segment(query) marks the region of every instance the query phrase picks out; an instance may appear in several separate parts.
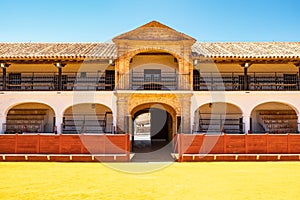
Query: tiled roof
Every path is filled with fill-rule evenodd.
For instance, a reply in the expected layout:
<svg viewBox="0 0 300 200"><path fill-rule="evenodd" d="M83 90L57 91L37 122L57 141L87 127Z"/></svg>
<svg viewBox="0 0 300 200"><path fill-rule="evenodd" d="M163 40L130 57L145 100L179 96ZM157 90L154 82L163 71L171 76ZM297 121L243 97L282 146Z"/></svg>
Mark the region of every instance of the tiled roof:
<svg viewBox="0 0 300 200"><path fill-rule="evenodd" d="M75 59L96 58L104 59L115 58L117 57L117 49L115 44L111 43L0 43L0 60L15 59ZM192 47L193 56L198 58L202 56L212 58L233 58L239 59L250 58L272 58L276 59L287 58L300 58L300 42L223 42L196 42Z"/></svg>
<svg viewBox="0 0 300 200"><path fill-rule="evenodd" d="M213 58L273 58L300 58L300 42L196 42L192 47L193 57L203 56Z"/></svg>
<svg viewBox="0 0 300 200"><path fill-rule="evenodd" d="M0 43L0 59L81 59L97 57L98 58L116 58L116 46L112 43Z"/></svg>

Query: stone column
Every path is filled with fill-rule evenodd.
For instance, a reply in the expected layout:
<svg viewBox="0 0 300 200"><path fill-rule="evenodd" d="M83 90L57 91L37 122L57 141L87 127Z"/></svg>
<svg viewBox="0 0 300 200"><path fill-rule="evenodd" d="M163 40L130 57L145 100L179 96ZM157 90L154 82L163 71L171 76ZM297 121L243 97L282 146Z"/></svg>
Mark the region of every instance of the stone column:
<svg viewBox="0 0 300 200"><path fill-rule="evenodd" d="M127 59L122 57L121 57L116 61L115 70L117 71L116 76L116 81L117 89L124 90L128 90L130 85L129 84L130 73L129 68L129 63Z"/></svg>
<svg viewBox="0 0 300 200"><path fill-rule="evenodd" d="M56 115L55 118L55 124L56 132L54 128L54 132L58 133L56 134L61 134L62 132L62 127L63 119L63 115Z"/></svg>
<svg viewBox="0 0 300 200"><path fill-rule="evenodd" d="M194 70L193 60L191 54L191 47L187 46L189 47L185 47L184 54L183 59L184 57L184 73L185 73L187 78L186 83L186 90L193 90L193 68Z"/></svg>
<svg viewBox="0 0 300 200"><path fill-rule="evenodd" d="M248 132L250 129L250 121L251 115L249 114L244 114L243 117L244 129L244 133L248 133Z"/></svg>
<svg viewBox="0 0 300 200"><path fill-rule="evenodd" d="M4 134L5 130L5 126L4 125L6 122L6 116L4 115L0 115L0 134Z"/></svg>
<svg viewBox="0 0 300 200"><path fill-rule="evenodd" d="M178 74L178 90L187 90L191 89L189 87L189 81L190 75L188 70L185 70L189 67L185 65L189 64L185 62L183 58L182 58L178 60L179 73Z"/></svg>
<svg viewBox="0 0 300 200"><path fill-rule="evenodd" d="M130 121L128 115L129 117L128 110L128 99L124 97L117 97L117 117L116 132L119 133L123 133L129 131L128 129Z"/></svg>
<svg viewBox="0 0 300 200"><path fill-rule="evenodd" d="M127 117L126 123L128 124L125 124L125 128L128 129L124 132L131 134L129 135L133 135L133 125L132 116L130 115L125 116Z"/></svg>
<svg viewBox="0 0 300 200"><path fill-rule="evenodd" d="M118 88L121 89L128 89L126 88L125 79L126 74L125 69L125 63L123 58L119 58L119 67L118 65L119 71L118 70L119 75L118 80L119 82L118 83L120 87Z"/></svg>
<svg viewBox="0 0 300 200"><path fill-rule="evenodd" d="M189 134L191 133L191 118L190 120L191 113L190 115L191 109L191 94L182 94L179 98L179 99L181 106L181 127L182 133Z"/></svg>

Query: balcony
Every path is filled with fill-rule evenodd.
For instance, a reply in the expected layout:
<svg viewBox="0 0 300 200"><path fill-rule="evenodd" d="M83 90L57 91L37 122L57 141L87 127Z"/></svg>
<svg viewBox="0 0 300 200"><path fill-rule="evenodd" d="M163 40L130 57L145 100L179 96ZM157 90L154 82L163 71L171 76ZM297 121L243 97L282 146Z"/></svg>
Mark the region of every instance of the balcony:
<svg viewBox="0 0 300 200"><path fill-rule="evenodd" d="M6 78L6 83L3 82L3 78L4 77L0 76L0 90L15 91L57 91L59 87L59 80L58 82L59 77L58 73L9 73ZM82 90L90 90L99 91L103 90L112 91L114 88L114 75L109 74L89 73L81 72L83 73L63 73L61 79L62 89L63 91Z"/></svg>
<svg viewBox="0 0 300 200"><path fill-rule="evenodd" d="M154 74L150 74L137 72L133 72L133 73L125 75L120 75L120 79L118 85L118 89L121 90L166 90L164 91L173 90L189 90L189 78L190 74L179 74L172 72L167 72Z"/></svg>
<svg viewBox="0 0 300 200"><path fill-rule="evenodd" d="M103 73L89 73L85 72L77 73L63 73L61 77L61 91L111 91L115 89L115 84L117 85L117 90L162 90L166 91L171 90L190 90L190 74L180 74L173 72L166 72L154 74L149 74L136 72L124 75L122 74L118 74L119 79L117 83L115 83L115 76L114 72L109 74ZM286 73L282 72L264 73L253 73L248 73L246 80L243 73L203 73L199 76L193 76L193 91L241 91L245 90L256 91L296 91L300 90L299 78L297 73ZM59 77L58 73L18 73L14 72L12 73L7 73L6 79L4 84L2 73L0 76L0 91L55 91L59 90Z"/></svg>
<svg viewBox="0 0 300 200"><path fill-rule="evenodd" d="M193 76L193 90L196 91L223 91L221 90L230 91L248 90L255 91L295 91L300 89L299 82L299 77L297 73L290 73L278 72L268 73L270 72L263 73L259 73L253 72L255 73L248 73L246 79L243 73L221 73L223 74L215 73L203 73L199 76Z"/></svg>

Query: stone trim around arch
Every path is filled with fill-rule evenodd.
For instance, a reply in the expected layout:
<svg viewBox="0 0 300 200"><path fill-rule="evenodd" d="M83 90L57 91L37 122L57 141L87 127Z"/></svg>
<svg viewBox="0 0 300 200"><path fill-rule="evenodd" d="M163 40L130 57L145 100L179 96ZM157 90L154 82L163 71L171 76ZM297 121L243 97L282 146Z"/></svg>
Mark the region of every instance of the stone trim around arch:
<svg viewBox="0 0 300 200"><path fill-rule="evenodd" d="M128 125L124 124L128 123L125 119L133 113L133 109L140 105L147 104L162 104L167 105L172 108L171 113L173 113L173 117L179 117L184 118L183 123L181 123L183 132L190 133L190 113L191 99L192 93L184 93L180 94L168 93L160 93L154 92L141 93L137 92L133 93L126 93L128 92L123 93L119 92L121 93L116 93L117 99L117 131L122 132L128 132Z"/></svg>
<svg viewBox="0 0 300 200"><path fill-rule="evenodd" d="M173 117L171 118L176 118L176 112L170 105L163 103L153 102L151 103L145 103L138 105L131 110L130 112L131 116L133 116L139 111L145 109L151 108L155 108L162 109L162 107Z"/></svg>
<svg viewBox="0 0 300 200"><path fill-rule="evenodd" d="M189 70L193 68L193 66L191 58L187 53L180 52L180 50L176 51L173 50L175 49L164 47L159 46L156 46L152 47L145 47L139 48L141 47L135 48L137 49L127 51L118 56L115 63L116 69L117 70L119 74L126 74L129 70L130 60L135 56L140 53L144 53L153 51L157 52L168 53L176 58L178 62L178 71L181 73L189 73Z"/></svg>
<svg viewBox="0 0 300 200"><path fill-rule="evenodd" d="M118 58L123 59L125 59L125 61L130 62L130 59L137 55L141 53L154 52L163 53L167 53L173 56L179 61L182 59L183 59L183 54L182 56L180 52L173 51L175 50L171 48L168 48L159 46L157 47L145 47L139 48L141 47L128 51L129 52L125 52L121 55L118 55Z"/></svg>
<svg viewBox="0 0 300 200"><path fill-rule="evenodd" d="M129 113L132 113L133 110L140 105L146 104L150 105L156 104L160 104L167 105L167 107L171 107L172 108L175 116L181 114L181 103L176 94L137 94L137 93L131 95L128 100L128 109Z"/></svg>

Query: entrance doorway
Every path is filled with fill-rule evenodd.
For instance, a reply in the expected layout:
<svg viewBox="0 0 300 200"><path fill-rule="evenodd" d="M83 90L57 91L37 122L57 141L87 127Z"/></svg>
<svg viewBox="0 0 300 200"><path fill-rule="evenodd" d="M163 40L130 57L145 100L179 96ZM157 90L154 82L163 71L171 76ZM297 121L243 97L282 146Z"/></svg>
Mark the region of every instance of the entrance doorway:
<svg viewBox="0 0 300 200"><path fill-rule="evenodd" d="M173 151L173 145L172 140L174 136L174 128L176 124L174 121L175 111L170 106L162 104L145 104L140 106L133 110L132 115L132 135L131 139L132 151L135 154L132 161L137 162L147 162L151 161L160 162L166 162L174 161L171 155Z"/></svg>
<svg viewBox="0 0 300 200"><path fill-rule="evenodd" d="M133 125L132 144L132 148L133 152L150 152L155 151L167 145L172 138L173 133L172 124L172 118L170 114L166 110L158 108L148 108L137 111L133 117Z"/></svg>
<svg viewBox="0 0 300 200"><path fill-rule="evenodd" d="M132 161L137 162L173 162L174 158L172 157L173 149L173 139L176 133L178 122L176 117L178 112L174 108L169 105L162 103L158 103L154 102L150 103L141 104L133 108L130 113L132 117L132 125L130 129L131 137L131 150L134 154Z"/></svg>

